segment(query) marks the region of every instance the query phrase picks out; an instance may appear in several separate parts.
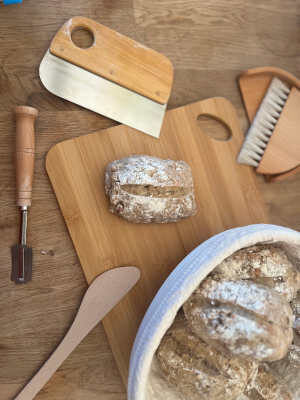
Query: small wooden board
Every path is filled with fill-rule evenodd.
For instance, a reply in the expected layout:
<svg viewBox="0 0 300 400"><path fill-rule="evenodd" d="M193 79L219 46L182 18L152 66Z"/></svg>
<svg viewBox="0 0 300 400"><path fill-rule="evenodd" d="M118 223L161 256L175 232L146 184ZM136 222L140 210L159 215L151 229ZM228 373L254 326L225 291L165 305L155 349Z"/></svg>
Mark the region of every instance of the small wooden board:
<svg viewBox="0 0 300 400"><path fill-rule="evenodd" d="M238 165L235 161L243 139L235 109L228 100L221 98L214 98L195 103L167 112L159 140L143 134L128 126L121 125L60 143L52 148L47 156L46 167L75 247L88 282L105 270L113 267L131 265L139 267L142 275L139 283L132 291L103 321L106 332L125 384L127 379L130 352L138 327L149 304L165 279L182 258L200 243L217 233L233 227L255 223L267 223L267 216L256 184L254 171L250 167ZM112 161L133 154L145 154L177 160L184 160L191 166L194 179L198 211L194 217L171 224L132 224L108 212L108 201L104 192L104 174L106 165ZM207 136L200 127L198 119L201 115L212 116L227 126L233 135L229 141L219 141Z"/></svg>

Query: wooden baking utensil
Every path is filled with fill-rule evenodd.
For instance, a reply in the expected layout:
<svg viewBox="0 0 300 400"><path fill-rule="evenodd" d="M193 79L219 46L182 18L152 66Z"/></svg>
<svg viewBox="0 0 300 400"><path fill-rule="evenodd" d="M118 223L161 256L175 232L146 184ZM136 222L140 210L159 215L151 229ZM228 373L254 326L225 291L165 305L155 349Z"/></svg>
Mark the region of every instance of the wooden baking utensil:
<svg viewBox="0 0 300 400"><path fill-rule="evenodd" d="M265 141L265 148L258 159L259 161L256 171L265 175L267 180L271 182L284 179L300 171L300 150L300 141L299 128L300 120L299 116L300 98L300 80L291 74L281 69L273 67L261 67L246 71L239 76L238 80L240 89L249 120L253 123L254 118L257 114L259 109L271 83L274 78L278 78L289 89L288 93L288 97L283 107L277 122L270 136L270 140Z"/></svg>
<svg viewBox="0 0 300 400"><path fill-rule="evenodd" d="M119 267L107 271L96 277L87 290L83 298L79 309L73 323L62 341L50 357L36 374L14 400L32 400L48 381L63 362L87 335L104 317L133 287L138 281L140 277L140 273L138 269L134 267Z"/></svg>
<svg viewBox="0 0 300 400"><path fill-rule="evenodd" d="M250 167L237 165L236 158L243 140L243 136L236 110L228 100L223 98L212 98L167 111L159 141L148 135L142 135L134 129L121 125L59 143L51 149L47 156L46 167L88 283L104 270L117 265L135 265L141 269L142 276L136 288L102 321L114 355L125 385L127 378L131 348L139 325L148 306L162 284L175 266L196 246L213 235L233 227L268 221L257 183L256 175ZM109 203L104 190L104 175L107 164L114 160L123 158L133 154L147 154L165 159L182 160L190 165L194 181L195 193L198 210L196 215L176 223L162 224L138 224L130 223L114 215L109 212ZM217 123L227 134L227 140L217 140L209 136L205 130L211 123L215 129Z"/></svg>
<svg viewBox="0 0 300 400"><path fill-rule="evenodd" d="M173 79L173 67L168 58L161 54L88 18L80 17L74 17L67 21L57 33L52 41L49 49L43 59L40 66L40 78L45 87L51 92L63 98L155 137L159 135L168 100L170 95ZM78 47L74 42L72 34L78 30L87 30L93 37L93 44L87 48Z"/></svg>
<svg viewBox="0 0 300 400"><path fill-rule="evenodd" d="M34 125L38 112L35 108L24 106L19 106L15 108L16 122L16 177L17 199L17 204L21 212L21 225L19 243L11 247L12 259L12 267L11 280L17 283L25 283L31 280L32 276L32 249L27 246L27 222L28 210L31 204L33 176L34 172L34 158L35 142Z"/></svg>

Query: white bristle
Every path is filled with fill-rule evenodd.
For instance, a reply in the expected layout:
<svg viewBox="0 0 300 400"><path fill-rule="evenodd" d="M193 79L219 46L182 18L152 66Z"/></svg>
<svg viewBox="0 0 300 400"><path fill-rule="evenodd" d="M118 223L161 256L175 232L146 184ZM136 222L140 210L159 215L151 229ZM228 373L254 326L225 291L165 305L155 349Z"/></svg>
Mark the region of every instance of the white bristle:
<svg viewBox="0 0 300 400"><path fill-rule="evenodd" d="M258 166L274 130L277 122L280 116L290 92L290 88L277 78L273 78L271 83L256 114L252 124L247 133L246 138L237 159L238 163L250 165L256 167Z"/></svg>

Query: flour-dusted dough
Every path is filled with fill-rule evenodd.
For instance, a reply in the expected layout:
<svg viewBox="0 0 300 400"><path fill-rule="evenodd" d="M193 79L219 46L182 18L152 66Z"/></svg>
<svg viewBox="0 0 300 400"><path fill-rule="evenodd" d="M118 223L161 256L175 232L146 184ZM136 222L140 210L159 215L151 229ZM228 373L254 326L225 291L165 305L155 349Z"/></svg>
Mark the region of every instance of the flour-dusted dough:
<svg viewBox="0 0 300 400"><path fill-rule="evenodd" d="M164 160L159 158L145 155L134 155L129 157L114 161L107 166L105 177L105 190L110 202L110 211L115 214L120 216L131 222L138 223L162 223L175 222L181 219L194 215L196 212L196 206L193 181L191 170L187 163L183 161Z"/></svg>
<svg viewBox="0 0 300 400"><path fill-rule="evenodd" d="M183 305L183 312L178 314L172 326L162 340L157 352L157 363L169 387L165 386L166 392L171 393L169 388L172 384L177 393L169 399L194 400L204 398L208 400L226 399L239 400L300 400L300 349L298 323L300 315L300 274L297 267L281 247L271 244L261 244L239 250L219 264L206 278ZM227 372L235 370L234 376Z"/></svg>
<svg viewBox="0 0 300 400"><path fill-rule="evenodd" d="M295 333L297 336L295 339L295 340L300 346L300 289L297 293L297 296L292 300L291 304L295 318L294 325Z"/></svg>
<svg viewBox="0 0 300 400"><path fill-rule="evenodd" d="M259 367L255 380L250 383L246 389L245 394L249 400L293 400L293 396L290 390L290 386L283 383L281 379L270 371L270 366L266 363L262 363Z"/></svg>
<svg viewBox="0 0 300 400"><path fill-rule="evenodd" d="M237 356L249 357L258 361L274 361L285 357L293 339L293 323L294 319L291 307L284 297L269 287L250 281L241 280L237 281L219 280L209 277L204 281L183 306L186 318L193 332L205 341L221 351L226 351L230 354Z"/></svg>
<svg viewBox="0 0 300 400"><path fill-rule="evenodd" d="M177 317L174 323L163 339L157 351L157 358L166 379L171 384L178 390L178 398L193 400L205 399L206 400L235 400L243 393L245 389L255 378L258 366L256 362L251 360L241 359L223 353L217 350L200 339L190 331L185 321Z"/></svg>
<svg viewBox="0 0 300 400"><path fill-rule="evenodd" d="M277 381L283 385L288 388L292 396L292 400L300 400L300 345L293 344L289 349L287 356L282 360L277 361L272 363L267 363L271 373L276 377ZM280 396L278 400L282 400ZM277 398L274 399L277 400Z"/></svg>
<svg viewBox="0 0 300 400"><path fill-rule="evenodd" d="M300 274L296 266L288 257L285 251L277 245L271 244L259 244L248 248L244 248L236 252L222 261L202 283L189 299L184 306L185 314L192 330L204 340L219 348L240 356L252 357L259 361L273 361L282 359L286 355L293 338L293 325L297 333L299 300L296 296L300 286Z"/></svg>
<svg viewBox="0 0 300 400"><path fill-rule="evenodd" d="M226 259L216 267L211 276L219 280L227 279L228 280L251 280L271 288L283 295L289 302L296 297L297 290L300 290L300 274L295 266L289 259L284 250L277 245L269 244L260 244L247 248L241 249Z"/></svg>

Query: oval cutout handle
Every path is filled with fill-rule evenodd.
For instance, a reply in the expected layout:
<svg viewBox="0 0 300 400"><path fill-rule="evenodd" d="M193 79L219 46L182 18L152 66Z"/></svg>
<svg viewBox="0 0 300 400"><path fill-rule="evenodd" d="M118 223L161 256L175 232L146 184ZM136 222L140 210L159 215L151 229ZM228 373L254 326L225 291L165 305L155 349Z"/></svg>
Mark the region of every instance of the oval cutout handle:
<svg viewBox="0 0 300 400"><path fill-rule="evenodd" d="M206 135L215 140L222 141L226 141L230 140L232 135L230 127L226 124L220 119L212 115L208 114L202 114L198 116L197 120L200 127Z"/></svg>
<svg viewBox="0 0 300 400"><path fill-rule="evenodd" d="M95 38L93 32L89 29L81 27L76 29L73 29L73 30L71 34L71 39L74 44L78 47L82 49L87 49L91 47L92 47L95 42Z"/></svg>
<svg viewBox="0 0 300 400"><path fill-rule="evenodd" d="M225 140L225 143L230 142L231 139L237 140L242 144L243 136L240 124L235 107L233 105L230 101L225 98L221 97L216 97L207 99L198 103L196 119L196 123L200 126L199 121L202 118L209 116L209 118L214 120L218 123L223 125L228 132L228 138L224 140L215 138L219 143L223 145ZM205 130L199 126L199 130L200 129L204 132ZM207 133L207 136L212 136Z"/></svg>

